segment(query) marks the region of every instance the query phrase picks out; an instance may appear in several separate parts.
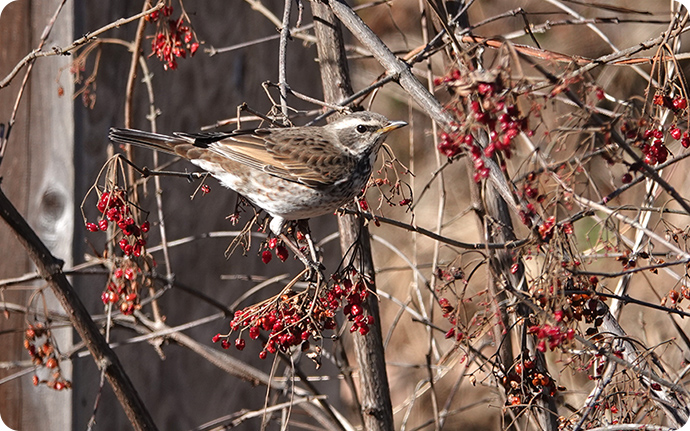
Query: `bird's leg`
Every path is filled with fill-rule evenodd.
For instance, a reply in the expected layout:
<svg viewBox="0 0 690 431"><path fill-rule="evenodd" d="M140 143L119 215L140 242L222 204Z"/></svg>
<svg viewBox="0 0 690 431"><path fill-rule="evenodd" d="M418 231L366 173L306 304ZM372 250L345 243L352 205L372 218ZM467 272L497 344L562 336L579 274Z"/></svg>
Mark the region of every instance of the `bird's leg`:
<svg viewBox="0 0 690 431"><path fill-rule="evenodd" d="M313 262L318 262L317 254L313 240L311 236L311 233L309 228L308 221L303 219L298 221L297 227L304 235L308 245L311 257Z"/></svg>
<svg viewBox="0 0 690 431"><path fill-rule="evenodd" d="M317 261L315 251L313 251L313 244L310 244L311 252L313 260L309 260L300 249L299 245L291 241L282 231L286 221L285 219L274 215L273 218L269 224L269 227L274 234L285 243L285 244L302 262L309 271L308 280L318 279L318 276L325 267L321 263Z"/></svg>
<svg viewBox="0 0 690 431"><path fill-rule="evenodd" d="M325 267L319 262L314 258L314 260L310 260L302 251L297 244L293 243L285 234L281 232L278 236L285 244L298 258L305 266L309 270L308 279L311 280L318 277L318 275Z"/></svg>

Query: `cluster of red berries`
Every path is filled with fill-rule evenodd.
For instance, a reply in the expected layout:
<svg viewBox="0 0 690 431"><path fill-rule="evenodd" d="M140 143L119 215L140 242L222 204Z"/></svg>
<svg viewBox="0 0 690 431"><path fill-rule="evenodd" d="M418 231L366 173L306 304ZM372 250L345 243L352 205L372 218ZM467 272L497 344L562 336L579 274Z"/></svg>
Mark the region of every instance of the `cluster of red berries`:
<svg viewBox="0 0 690 431"><path fill-rule="evenodd" d="M681 96L675 96L674 98L661 94L655 94L653 98L653 104L658 106L662 106L666 108L671 109L675 114L679 114L683 112L687 107L687 99Z"/></svg>
<svg viewBox="0 0 690 431"><path fill-rule="evenodd" d="M140 268L132 260L126 259L119 259L114 263L122 265L113 270L110 280L101 296L101 300L105 305L119 303L119 308L122 313L126 315L130 315L136 310L141 308L138 292L145 280L142 276Z"/></svg>
<svg viewBox="0 0 690 431"><path fill-rule="evenodd" d="M651 144L646 142L642 145L641 150L644 155L644 162L650 165L653 165L659 163L664 163L667 159L669 153L663 139L664 135L663 131L660 129L653 130L649 129L644 132L644 140L651 140ZM680 133L680 129L674 128L673 130Z"/></svg>
<svg viewBox="0 0 690 431"><path fill-rule="evenodd" d="M231 332L247 330L250 339L255 340L261 336L262 331L266 332L267 340L258 356L262 359L266 358L268 353L274 354L278 351L286 352L298 345L304 352L311 347L309 338L320 339L324 330L330 330L336 328L335 313L342 308L345 315L352 323L350 332L358 332L364 336L370 331L369 326L375 322L373 316L365 316L362 304L369 294L366 283L361 279L354 283L348 278L340 278L335 276L325 289L317 289L319 296L314 298L314 292L310 289L298 293L290 290L277 297L237 311L230 323ZM230 335L216 334L212 339L213 343L221 342L221 346L226 349L231 346ZM247 344L241 335L234 340L235 347L241 351Z"/></svg>
<svg viewBox="0 0 690 431"><path fill-rule="evenodd" d="M502 377L501 381L507 394L506 405L511 406L516 406L528 402L544 393L550 396L554 396L558 390L565 390L565 388L557 387L555 382L546 369L540 369L534 360L529 358L529 354L526 351L523 355L524 359L518 358L514 365L508 374Z"/></svg>
<svg viewBox="0 0 690 431"><path fill-rule="evenodd" d="M671 305L676 306L680 304L684 299L690 299L690 289L683 285L680 292L674 288L669 291L666 296L662 297L661 301L661 305L664 306L670 301Z"/></svg>
<svg viewBox="0 0 690 431"><path fill-rule="evenodd" d="M541 325L536 325L528 327L528 334L533 334L540 340L537 346L537 350L541 352L546 352L548 341L548 349L552 351L556 348L564 344L565 342L573 339L575 334L575 329L570 328L565 329L559 326L553 326L546 324Z"/></svg>
<svg viewBox="0 0 690 431"><path fill-rule="evenodd" d="M147 16L147 21L153 22L157 22L157 30L153 37L151 45L153 54L164 64L165 71L169 69L173 70L177 68L177 58L186 58L187 51L192 57L199 48L199 44L193 31L189 25L185 24L184 15L177 19L161 19L161 14L164 18L171 16L173 12L173 6L165 6L161 12L156 11Z"/></svg>
<svg viewBox="0 0 690 431"><path fill-rule="evenodd" d="M562 311L563 315L562 319L566 321L570 320L574 320L579 322L584 321L593 325L586 330L586 335L590 336L594 335L598 332L598 328L603 322L603 317L606 313L606 307L599 307L600 298L597 295L583 294L566 295L566 301L569 306L563 307Z"/></svg>
<svg viewBox="0 0 690 431"><path fill-rule="evenodd" d="M123 237L118 243L119 246L125 255L130 256L139 257L143 253L146 242L144 237L150 228L149 222L145 221L139 225L133 217L132 204L127 200L127 196L125 191L116 187L112 192L104 191L101 195L97 207L103 216L97 223L87 222L85 228L91 232L107 231L110 221L116 225Z"/></svg>
<svg viewBox="0 0 690 431"><path fill-rule="evenodd" d="M556 221L555 216L551 216L543 221L538 227L538 232L541 238L544 242L548 242L552 237L554 232L554 228L556 225Z"/></svg>
<svg viewBox="0 0 690 431"><path fill-rule="evenodd" d="M304 293L297 293L293 291L288 291L277 298L236 311L230 326L232 331L247 330L250 339L254 340L260 337L262 331L267 332L267 340L258 356L262 359L266 358L268 353L275 353L279 350L286 353L291 347L300 346L304 352L310 348L309 338L320 334L323 329L332 329L336 326L332 315L324 314L322 309L315 307L313 311L309 314L309 305L312 301L303 301ZM227 350L231 344L228 336L217 334L211 339L215 343L221 340L221 346ZM243 350L247 344L240 335L233 343L238 350Z"/></svg>
<svg viewBox="0 0 690 431"><path fill-rule="evenodd" d="M90 232L107 231L111 223L116 228L113 237L126 258L115 258L113 262L114 268L109 280L101 296L103 304L117 304L118 309L124 314L130 315L141 306L139 302L139 293L141 286L147 282L139 266L141 256L146 261L151 257L145 250L146 242L145 237L150 228L149 222L145 221L140 224L136 222L138 211L137 207L128 200L126 190L116 187L111 190L102 192L96 205L101 217L97 223L87 222L86 227ZM149 262L155 266L154 261Z"/></svg>
<svg viewBox="0 0 690 431"><path fill-rule="evenodd" d="M538 175L531 171L526 177L522 189L522 197L528 202L519 212L519 216L523 224L529 228L533 227L533 220L535 220L536 212L535 204L541 204L545 199L545 195L539 192Z"/></svg>
<svg viewBox="0 0 690 431"><path fill-rule="evenodd" d="M441 297L439 300L439 305L443 313L443 317L447 319L453 326L446 332L445 337L446 339L455 338L456 341L462 341L464 337L464 332L459 329L454 306L452 306L447 298Z"/></svg>
<svg viewBox="0 0 690 431"><path fill-rule="evenodd" d="M25 332L24 346L30 355L33 364L38 367L45 367L50 373L50 380L41 380L36 373L33 377L33 385L44 384L51 389L60 390L71 388L71 382L63 378L61 372L50 329L40 323L29 325Z"/></svg>
<svg viewBox="0 0 690 431"><path fill-rule="evenodd" d="M529 129L528 118L522 115L516 105L509 103L505 93L505 89L500 76L493 82L470 82L465 80L457 70L452 70L448 75L440 79L435 80L435 85L444 85L451 89L460 85L470 96L460 97L460 101L469 103L470 111L468 115L464 115L458 107L448 106L460 123L467 125L461 131L449 133L441 132L439 143L437 147L440 152L450 158L460 153L463 145L468 152L472 159L475 171L473 179L477 182L489 176L489 170L485 165L483 157L492 158L497 151L504 154L506 158L510 158L512 142L522 131L531 136L533 132ZM483 150L474 140L473 135L478 130L482 130L488 134L489 142Z"/></svg>
<svg viewBox="0 0 690 431"><path fill-rule="evenodd" d="M666 144L672 139L679 142L683 148L690 148L690 134L686 131L682 131L675 123L665 128L658 125L650 125L646 119L642 118L636 120L630 119L623 121L621 125L621 133L629 140L633 141L635 146L639 148L643 154L643 162L649 165L661 164L666 162L670 153ZM674 111L677 116L680 114L687 115L687 100L678 96L672 99L668 97L657 95L654 99L654 104L664 106ZM634 164L629 167L629 172L622 177L622 182L627 184L633 180L633 173L641 168ZM613 164L613 160L607 159L608 163Z"/></svg>
<svg viewBox="0 0 690 431"><path fill-rule="evenodd" d="M324 306L331 310L337 310L343 303L343 313L352 324L350 328L351 333L358 331L362 335L366 335L369 331L369 325L374 324L374 317L370 315L366 316L364 314L363 304L369 294L366 284L362 279L353 284L349 277L341 280L336 280L332 287L326 293L325 298L320 299Z"/></svg>
<svg viewBox="0 0 690 431"><path fill-rule="evenodd" d="M287 261L288 255L288 251L284 245L280 244L276 238L271 238L267 240L266 248L261 254L261 258L264 264L268 264L272 260L273 254L271 250L274 250L277 257L283 262Z"/></svg>

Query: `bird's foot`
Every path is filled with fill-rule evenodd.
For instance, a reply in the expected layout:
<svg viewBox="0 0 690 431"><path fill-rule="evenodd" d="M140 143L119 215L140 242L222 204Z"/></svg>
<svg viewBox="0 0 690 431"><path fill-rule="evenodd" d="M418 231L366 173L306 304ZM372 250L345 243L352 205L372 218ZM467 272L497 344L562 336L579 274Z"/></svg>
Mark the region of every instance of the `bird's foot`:
<svg viewBox="0 0 690 431"><path fill-rule="evenodd" d="M283 242L305 266L305 280L313 282L324 279L323 272L325 270L325 266L321 262L308 258L301 249L288 238L285 234L281 233L279 237Z"/></svg>

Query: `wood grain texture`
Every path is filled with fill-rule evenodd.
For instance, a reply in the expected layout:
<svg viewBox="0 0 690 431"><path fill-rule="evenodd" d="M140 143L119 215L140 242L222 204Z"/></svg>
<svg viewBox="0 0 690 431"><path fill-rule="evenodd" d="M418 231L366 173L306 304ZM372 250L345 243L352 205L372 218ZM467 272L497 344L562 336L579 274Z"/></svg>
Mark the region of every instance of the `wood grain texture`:
<svg viewBox="0 0 690 431"><path fill-rule="evenodd" d="M8 147L4 160L0 168L3 188L20 209L27 210L28 204L29 149L27 145L21 144L26 142L28 133L28 123L27 119L28 103L23 103L19 108L18 118L11 133L14 144ZM30 10L28 0L20 0L9 4L0 14L0 74L6 74L30 49L30 28L29 24ZM8 318L0 317L0 330L4 335L0 336L0 361L15 361L26 358L22 344L24 338L23 334L24 318L20 313L11 313ZM8 229L0 228L0 274L0 278L12 277L30 269L30 261L27 256L14 252L20 245ZM17 379L0 386L0 415L5 424L15 430L21 426L23 389L22 381ZM22 80L16 80L7 88L0 92L0 122L5 124L9 121L16 96ZM23 304L29 296L26 292L4 292L4 299L8 302ZM18 369L0 370L0 378L4 378L14 373Z"/></svg>
<svg viewBox="0 0 690 431"><path fill-rule="evenodd" d="M3 185L10 197L25 214L30 214L29 221L39 235L49 246L52 252L69 263L72 259L72 246L74 191L72 159L73 133L71 85L66 85L64 97L58 97L56 79L59 69L70 63L68 58L55 57L35 64L19 107L2 168ZM11 4L2 16L2 33L0 40L3 74L22 56L39 45L46 26L60 3L56 0L39 0L29 4L28 0ZM60 392L34 387L29 373L15 383L19 385L17 404L9 403L13 411L18 412L20 417L10 419L9 423L23 430L68 429L71 425L71 397L69 392ZM46 46L66 44L72 41L72 14L70 8L64 8L47 40ZM3 275L17 275L22 268L30 270L29 258L16 247L7 247L2 258ZM16 77L10 87L0 93L0 122L8 122L26 69ZM68 328L52 331L57 345L62 349L69 349L72 344L72 332ZM21 340L13 340L8 350L25 360ZM20 337L26 324L23 315L16 320L8 322ZM47 293L46 304L49 310L62 310L55 298ZM68 361L62 364L62 371L71 376L71 367ZM18 295L11 299L21 304L26 302L24 295ZM5 244L16 244L15 240L8 240ZM4 229L0 235L4 236L9 233Z"/></svg>

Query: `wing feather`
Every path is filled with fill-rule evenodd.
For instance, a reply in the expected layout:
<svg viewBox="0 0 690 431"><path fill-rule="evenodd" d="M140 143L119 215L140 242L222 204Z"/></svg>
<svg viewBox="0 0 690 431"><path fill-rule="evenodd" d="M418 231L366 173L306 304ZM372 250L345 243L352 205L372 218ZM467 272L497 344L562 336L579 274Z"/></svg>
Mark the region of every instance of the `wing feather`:
<svg viewBox="0 0 690 431"><path fill-rule="evenodd" d="M343 169L354 169L355 161L353 157L334 146L329 139L336 139L319 133L320 129L305 130L301 129L260 129L251 134L229 134L208 144L208 150L235 161L278 177L312 186L331 185L342 177ZM218 136L208 137L203 137L210 140Z"/></svg>

